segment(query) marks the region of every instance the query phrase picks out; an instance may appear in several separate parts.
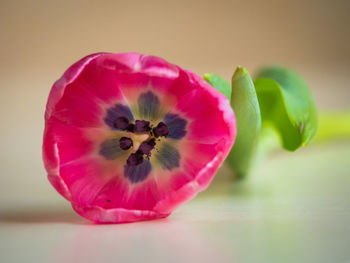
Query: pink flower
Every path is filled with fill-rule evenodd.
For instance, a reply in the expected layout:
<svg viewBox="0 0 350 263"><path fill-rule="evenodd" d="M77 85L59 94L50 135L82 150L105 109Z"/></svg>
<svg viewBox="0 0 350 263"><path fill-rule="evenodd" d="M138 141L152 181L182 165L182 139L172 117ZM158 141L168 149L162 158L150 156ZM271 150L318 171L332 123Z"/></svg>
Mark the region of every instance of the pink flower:
<svg viewBox="0 0 350 263"><path fill-rule="evenodd" d="M194 73L187 71L160 58L136 53L123 53L119 54L97 53L86 57L71 66L53 86L48 99L45 115L45 126L43 146L43 157L49 180L59 193L71 202L73 209L83 217L99 223L116 223L140 221L166 217L179 205L206 188L231 149L236 134L234 114L226 98Z"/></svg>

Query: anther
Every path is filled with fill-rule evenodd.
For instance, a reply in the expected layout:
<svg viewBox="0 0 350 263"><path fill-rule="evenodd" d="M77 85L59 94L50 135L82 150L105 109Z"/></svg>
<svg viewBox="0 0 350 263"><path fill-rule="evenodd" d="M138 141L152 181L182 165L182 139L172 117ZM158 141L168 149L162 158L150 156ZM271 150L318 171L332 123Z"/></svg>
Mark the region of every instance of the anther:
<svg viewBox="0 0 350 263"><path fill-rule="evenodd" d="M119 141L120 145L120 148L123 150L128 150L133 144L133 143L131 139L126 137L122 137L122 139L121 137Z"/></svg>
<svg viewBox="0 0 350 263"><path fill-rule="evenodd" d="M143 154L139 149L137 152L130 155L127 160L127 165L130 166L136 166L142 163L143 161Z"/></svg>
<svg viewBox="0 0 350 263"><path fill-rule="evenodd" d="M130 132L134 132L135 130L135 125L133 124L129 124L127 128L125 129Z"/></svg>
<svg viewBox="0 0 350 263"><path fill-rule="evenodd" d="M156 126L158 127L153 128L153 131L154 135L156 138L161 136L165 136L169 135L169 130L166 124L162 122L161 122Z"/></svg>
<svg viewBox="0 0 350 263"><path fill-rule="evenodd" d="M145 141L140 145L139 149L143 154L148 155L149 155L151 151L155 146L156 144L155 139L150 139L149 141Z"/></svg>
<svg viewBox="0 0 350 263"><path fill-rule="evenodd" d="M136 120L135 123L135 132L147 132L151 130L149 129L151 129L149 125L150 125L150 122L149 121L141 120Z"/></svg>

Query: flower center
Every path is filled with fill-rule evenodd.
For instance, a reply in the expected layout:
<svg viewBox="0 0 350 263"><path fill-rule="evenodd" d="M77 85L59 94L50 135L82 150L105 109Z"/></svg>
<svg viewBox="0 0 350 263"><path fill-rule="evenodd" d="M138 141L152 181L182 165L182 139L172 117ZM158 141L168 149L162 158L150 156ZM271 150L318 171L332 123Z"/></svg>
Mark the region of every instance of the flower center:
<svg viewBox="0 0 350 263"><path fill-rule="evenodd" d="M141 120L136 120L134 124L129 122L128 118L122 117L118 117L112 125L116 128L130 132L130 137L124 137L120 138L119 143L121 150L129 150L132 146L134 150L130 155L127 160L127 166L136 166L142 164L144 158L149 158L151 151L155 148L156 144L156 138L169 136L169 130L166 124L162 122L158 123L156 127L152 128L149 121Z"/></svg>
<svg viewBox="0 0 350 263"><path fill-rule="evenodd" d="M135 149L134 152L136 152L139 148L141 144L145 141L150 138L150 135L147 133L138 134L134 133L131 133L130 135L130 139L132 142L134 146L133 148Z"/></svg>

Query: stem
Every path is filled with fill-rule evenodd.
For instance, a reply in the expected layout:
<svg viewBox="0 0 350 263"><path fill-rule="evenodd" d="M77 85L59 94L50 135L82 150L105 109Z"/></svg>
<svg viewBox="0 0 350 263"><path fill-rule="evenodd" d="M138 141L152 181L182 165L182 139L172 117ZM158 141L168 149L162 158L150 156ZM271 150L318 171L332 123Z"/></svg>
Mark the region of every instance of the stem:
<svg viewBox="0 0 350 263"><path fill-rule="evenodd" d="M318 132L314 141L314 143L324 142L336 140L350 140L350 111L344 112L325 112L319 115L319 123Z"/></svg>

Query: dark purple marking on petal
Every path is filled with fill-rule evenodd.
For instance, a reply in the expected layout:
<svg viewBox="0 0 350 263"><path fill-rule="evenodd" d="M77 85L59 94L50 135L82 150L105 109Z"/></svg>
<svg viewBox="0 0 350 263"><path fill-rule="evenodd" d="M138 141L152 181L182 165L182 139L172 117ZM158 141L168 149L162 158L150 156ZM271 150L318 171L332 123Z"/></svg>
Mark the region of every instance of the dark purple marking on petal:
<svg viewBox="0 0 350 263"><path fill-rule="evenodd" d="M151 172L152 168L150 161L147 159L145 159L142 163L136 166L131 166L125 165L124 168L124 176L128 178L131 182L131 183L135 183L140 182L146 179L150 172Z"/></svg>
<svg viewBox="0 0 350 263"><path fill-rule="evenodd" d="M153 92L149 91L141 94L138 99L138 105L139 113L141 117L148 120L152 120L157 119L159 114L160 102L158 98Z"/></svg>
<svg viewBox="0 0 350 263"><path fill-rule="evenodd" d="M129 125L129 119L125 117L118 117L114 122L114 128L122 130L125 130Z"/></svg>
<svg viewBox="0 0 350 263"><path fill-rule="evenodd" d="M175 147L168 143L163 143L159 151L154 154L155 157L163 169L171 170L175 168L180 166L180 155L178 151Z"/></svg>
<svg viewBox="0 0 350 263"><path fill-rule="evenodd" d="M119 138L113 138L115 139L110 139L106 140L102 143L100 147L99 154L103 156L105 159L109 160L113 160L117 158L125 153L120 147Z"/></svg>
<svg viewBox="0 0 350 263"><path fill-rule="evenodd" d="M168 127L169 131L169 135L166 137L174 139L179 139L183 138L186 134L187 132L186 130L187 120L184 119L179 116L180 115L168 113L164 118L163 121Z"/></svg>
<svg viewBox="0 0 350 263"><path fill-rule="evenodd" d="M162 122L161 122L154 128L153 129L153 133L156 138L162 136L166 137L167 135L168 137L169 131L169 130L166 124Z"/></svg>
<svg viewBox="0 0 350 263"><path fill-rule="evenodd" d="M135 119L129 107L125 105L120 104L116 104L116 105L112 107L107 110L107 114L105 118L104 119L105 123L110 127L115 130L120 129L115 127L115 123L116 121L119 117L123 117L127 118L129 122Z"/></svg>
<svg viewBox="0 0 350 263"><path fill-rule="evenodd" d="M136 120L135 123L135 132L141 133L142 132L146 132L150 131L151 127L150 129L150 123L149 121L141 120Z"/></svg>
<svg viewBox="0 0 350 263"><path fill-rule="evenodd" d="M127 150L131 148L132 145L133 147L133 142L130 138L126 137L122 137L122 139L121 137L119 141L120 145L120 148L123 150Z"/></svg>
<svg viewBox="0 0 350 263"><path fill-rule="evenodd" d="M151 151L155 146L156 144L155 139L150 139L150 140L142 142L142 143L139 148L139 149L143 154L148 155L149 155Z"/></svg>

